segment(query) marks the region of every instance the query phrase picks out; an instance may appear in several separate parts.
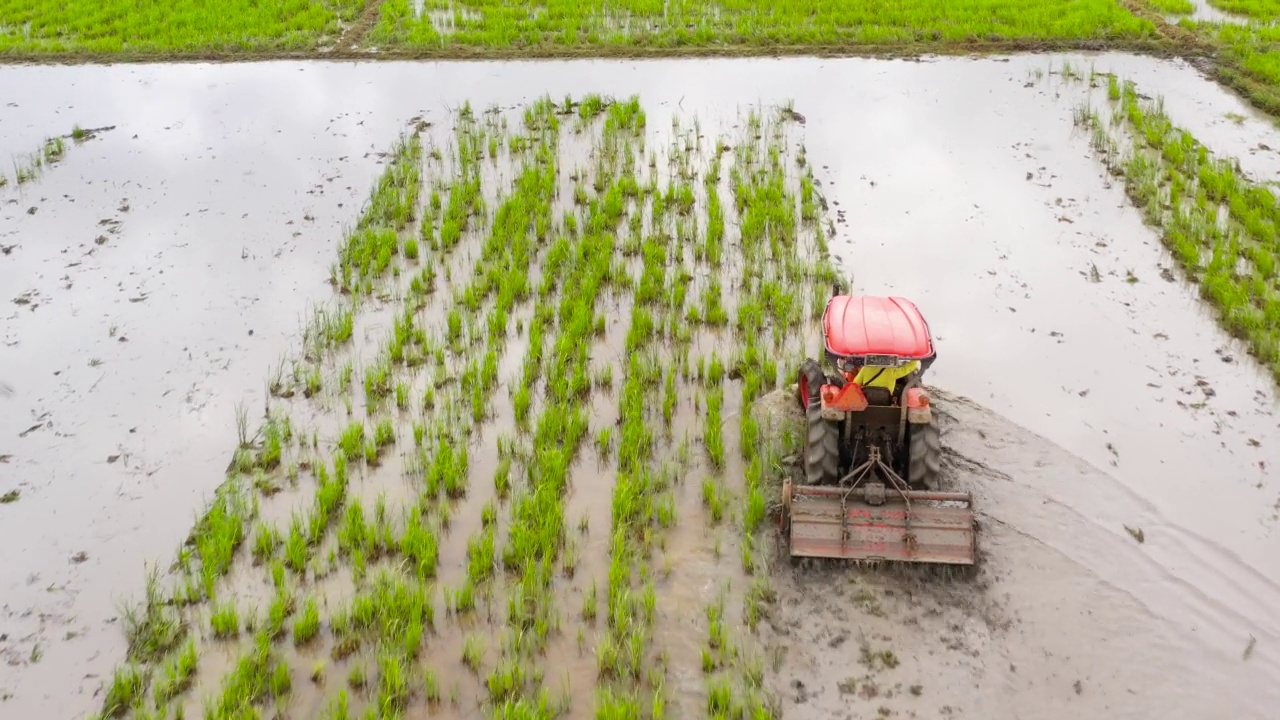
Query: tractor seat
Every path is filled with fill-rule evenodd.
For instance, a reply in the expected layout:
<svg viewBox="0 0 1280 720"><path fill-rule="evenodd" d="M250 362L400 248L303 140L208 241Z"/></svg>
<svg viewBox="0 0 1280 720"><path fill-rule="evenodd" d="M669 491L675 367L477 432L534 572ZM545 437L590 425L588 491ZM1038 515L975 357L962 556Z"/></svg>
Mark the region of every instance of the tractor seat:
<svg viewBox="0 0 1280 720"><path fill-rule="evenodd" d="M863 387L862 392L869 405L878 406L892 406L894 403L891 391L888 388L872 386L873 387Z"/></svg>

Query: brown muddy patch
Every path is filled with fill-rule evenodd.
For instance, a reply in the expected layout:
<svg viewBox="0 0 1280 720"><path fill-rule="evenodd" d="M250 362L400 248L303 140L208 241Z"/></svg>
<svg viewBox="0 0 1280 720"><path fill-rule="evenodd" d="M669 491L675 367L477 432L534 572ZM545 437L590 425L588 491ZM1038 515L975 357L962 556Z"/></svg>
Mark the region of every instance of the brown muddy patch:
<svg viewBox="0 0 1280 720"><path fill-rule="evenodd" d="M810 564L779 570L777 611L770 617L770 648L778 673L773 681L788 713L839 718L851 706L893 715L976 717L1074 717L1099 713L1142 717L1153 711L1196 716L1225 712L1261 718L1272 701L1262 689L1276 669L1276 657L1260 657L1249 637L1274 638L1275 628L1251 623L1233 628L1241 642L1225 648L1207 628L1237 620L1226 605L1185 591L1168 600L1184 605L1188 615L1174 619L1110 577L1112 571L1152 584L1177 582L1130 537L1073 512L1059 494L1065 481L1104 496L1117 482L1049 441L1011 423L973 401L935 390L943 422L947 485L972 493L980 522L980 569L970 576L910 569L859 570L843 564ZM1136 514L1141 502L1131 497L1116 503ZM1229 696L1218 695L1212 688L1237 687ZM1058 709L1045 708L1049 697Z"/></svg>

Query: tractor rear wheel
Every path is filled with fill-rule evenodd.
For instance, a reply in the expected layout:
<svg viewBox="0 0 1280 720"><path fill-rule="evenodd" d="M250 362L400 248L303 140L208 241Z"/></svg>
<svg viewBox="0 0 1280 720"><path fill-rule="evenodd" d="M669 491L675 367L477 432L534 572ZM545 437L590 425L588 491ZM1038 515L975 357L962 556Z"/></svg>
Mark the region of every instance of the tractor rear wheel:
<svg viewBox="0 0 1280 720"><path fill-rule="evenodd" d="M806 483L812 485L833 485L839 481L839 463L840 459L839 436L839 425L823 417L820 404L814 403L806 408L807 434L804 456Z"/></svg>
<svg viewBox="0 0 1280 720"><path fill-rule="evenodd" d="M939 486L939 477L941 473L941 460L942 452L939 429L933 420L926 424L912 425L910 431L908 457L908 482L911 487L929 490L937 490Z"/></svg>
<svg viewBox="0 0 1280 720"><path fill-rule="evenodd" d="M806 359L800 366L798 374L798 398L801 408L807 410L812 402L819 400L822 385L827 382L827 378L818 362L812 359Z"/></svg>

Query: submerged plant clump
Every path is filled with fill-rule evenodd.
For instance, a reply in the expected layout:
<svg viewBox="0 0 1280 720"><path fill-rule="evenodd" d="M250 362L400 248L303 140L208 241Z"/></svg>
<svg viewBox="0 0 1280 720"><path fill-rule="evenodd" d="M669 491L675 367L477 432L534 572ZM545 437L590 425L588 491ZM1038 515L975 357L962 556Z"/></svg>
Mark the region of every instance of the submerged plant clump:
<svg viewBox="0 0 1280 720"><path fill-rule="evenodd" d="M131 622L132 662L118 670L102 712L107 716L171 717L193 687L204 688L203 717L221 719L289 711L295 693L322 692L331 717L407 717L425 705L501 718L552 718L571 708L603 717L663 717L670 712L761 718L777 716L777 700L762 689L760 643L751 635L772 599L761 529L783 451L779 430L758 419L752 407L804 350L831 281L815 181L791 148L789 113L753 109L735 135L708 141L700 122L655 131L639 101L590 96L577 101L542 99L517 113L459 108L450 134L408 134L395 143L363 213L342 242L331 276L337 296L310 317L292 374L280 367L269 384L274 401L260 431L251 437L245 416L226 485L183 547L166 592L157 580ZM684 612L667 601L666 585L715 581L723 590L706 617L709 660L670 656L658 629ZM707 673L706 708L685 708L665 690L672 669ZM234 653L231 667L201 660L214 642ZM695 552L713 553L722 560L704 568L672 562ZM590 673L560 674L578 655L592 659ZM702 529L692 534L673 532L689 522Z"/></svg>
<svg viewBox="0 0 1280 720"><path fill-rule="evenodd" d="M49 137L42 142L38 150L12 159L13 179L18 186L37 180L43 171L63 160L66 155L69 139L80 143L91 135L77 125L69 135ZM7 174L0 172L0 188L5 187L10 181Z"/></svg>
<svg viewBox="0 0 1280 720"><path fill-rule="evenodd" d="M1112 174L1123 178L1128 196L1143 211L1146 221L1160 229L1163 241L1190 279L1197 283L1201 295L1218 308L1221 325L1244 342L1280 383L1280 201L1270 188L1249 178L1234 159L1216 157L1187 131L1174 125L1164 111L1162 100L1143 99L1132 82L1110 78L1106 114L1086 104L1076 110L1076 122L1090 130L1092 145Z"/></svg>

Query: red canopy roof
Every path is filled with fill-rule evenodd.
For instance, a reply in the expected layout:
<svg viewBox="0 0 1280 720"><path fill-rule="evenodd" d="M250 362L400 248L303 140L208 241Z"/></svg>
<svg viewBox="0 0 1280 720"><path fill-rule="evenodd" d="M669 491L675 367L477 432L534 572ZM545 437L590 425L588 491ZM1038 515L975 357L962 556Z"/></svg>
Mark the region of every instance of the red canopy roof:
<svg viewBox="0 0 1280 720"><path fill-rule="evenodd" d="M928 327L918 308L908 299L896 297L852 296L839 295L830 299L824 318L824 331L829 351L842 356L858 356L872 354L882 354L914 359L925 359L934 354Z"/></svg>

